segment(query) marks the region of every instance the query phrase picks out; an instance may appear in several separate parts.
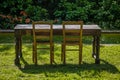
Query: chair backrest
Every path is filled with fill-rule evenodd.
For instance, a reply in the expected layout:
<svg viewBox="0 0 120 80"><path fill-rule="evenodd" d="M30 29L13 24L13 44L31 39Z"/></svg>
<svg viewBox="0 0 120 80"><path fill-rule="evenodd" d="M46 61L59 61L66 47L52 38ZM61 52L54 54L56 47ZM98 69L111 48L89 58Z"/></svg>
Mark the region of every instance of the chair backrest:
<svg viewBox="0 0 120 80"><path fill-rule="evenodd" d="M50 41L48 42L52 43L53 39L53 26L51 22L43 21L37 21L32 23L33 31L33 38L35 42L38 40L38 42Z"/></svg>
<svg viewBox="0 0 120 80"><path fill-rule="evenodd" d="M82 43L82 33L83 25L83 21L65 21L62 23L63 27L63 42L67 44L68 43L74 43L72 44L78 43L76 44Z"/></svg>

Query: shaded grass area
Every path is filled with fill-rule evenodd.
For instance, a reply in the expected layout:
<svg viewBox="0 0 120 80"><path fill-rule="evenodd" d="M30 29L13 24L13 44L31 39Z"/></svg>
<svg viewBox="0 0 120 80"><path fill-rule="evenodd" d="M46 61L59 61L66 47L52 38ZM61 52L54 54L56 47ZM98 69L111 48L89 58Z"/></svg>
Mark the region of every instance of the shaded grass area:
<svg viewBox="0 0 120 80"><path fill-rule="evenodd" d="M16 47L13 45L7 45L9 44L4 45L0 45L0 80L39 80L69 80L73 79L78 80L119 80L120 78L120 62L119 58L120 54L120 45L108 46L103 46L100 48L101 52L100 51L101 64L94 64L94 59L91 57L92 47L91 45L85 45L84 43L83 50L83 61L81 65L78 65L78 53L76 52L67 52L67 65L62 65L62 63L60 59L61 52L61 45L56 43L55 46L55 60L56 64L52 65L50 65L49 58L49 52L47 51L39 51L38 49L38 66L35 66L32 61L32 45L28 44L24 44L22 48L23 50L23 59L21 59L22 68L20 68L14 65L15 53L14 48Z"/></svg>
<svg viewBox="0 0 120 80"><path fill-rule="evenodd" d="M104 44L120 44L120 34L102 34L101 37L101 43Z"/></svg>
<svg viewBox="0 0 120 80"><path fill-rule="evenodd" d="M120 44L120 34L102 34L101 37L100 43L103 44ZM15 42L15 38L13 33L9 34L2 34L1 32L0 37L0 43L14 43ZM83 43L86 44L91 44L92 42L92 37L90 36L83 36ZM23 43L31 43L32 41L32 36L28 35L22 37L23 39ZM54 36L54 42L56 43L60 43L62 40L62 36Z"/></svg>

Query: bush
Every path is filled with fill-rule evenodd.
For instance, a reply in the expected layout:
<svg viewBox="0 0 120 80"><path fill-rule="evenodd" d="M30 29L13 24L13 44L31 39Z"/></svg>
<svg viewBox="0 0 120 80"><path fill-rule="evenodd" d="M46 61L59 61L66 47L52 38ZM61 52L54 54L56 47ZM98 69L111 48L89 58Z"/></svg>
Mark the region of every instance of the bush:
<svg viewBox="0 0 120 80"><path fill-rule="evenodd" d="M29 5L27 9L24 10L26 11L28 16L33 20L35 21L36 20L46 20L48 18L48 14L47 10L38 6L33 6Z"/></svg>
<svg viewBox="0 0 120 80"><path fill-rule="evenodd" d="M22 23L31 23L32 19L33 21L40 20L52 20L56 19L63 20L83 20L85 24L92 23L97 24L103 29L120 29L120 1L118 0L24 0L24 3L23 0L3 0L5 1L0 1L1 2L0 7L1 12L0 13L0 29L9 29L7 28L13 29L15 24ZM9 17L7 16L11 16L11 18Z"/></svg>
<svg viewBox="0 0 120 80"><path fill-rule="evenodd" d="M9 1L7 0L3 0L5 1L1 2L0 7L1 10L0 15L0 29L13 29L16 24L20 23L25 24L23 23L27 24L30 23L34 20L40 20L47 19L48 15L47 10L43 8L42 8L39 6L33 5L33 1L31 0L26 0L24 3L23 0L15 0L17 1L13 0Z"/></svg>

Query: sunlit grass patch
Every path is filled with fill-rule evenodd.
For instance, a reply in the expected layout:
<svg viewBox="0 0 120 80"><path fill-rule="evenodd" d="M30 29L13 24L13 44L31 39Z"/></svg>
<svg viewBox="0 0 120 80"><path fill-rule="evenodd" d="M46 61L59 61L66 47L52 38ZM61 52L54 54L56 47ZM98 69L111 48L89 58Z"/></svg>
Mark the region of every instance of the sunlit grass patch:
<svg viewBox="0 0 120 80"><path fill-rule="evenodd" d="M106 40L105 36L102 35L101 37L104 38L104 41L101 40L100 51L100 55L101 63L99 64L94 64L95 60L92 57L92 46L91 41L92 43L92 37L87 36L83 37L83 54L82 59L83 57L82 64L80 65L78 65L78 52L76 51L67 51L66 54L66 63L68 63L64 66L61 61L61 44L62 37L57 36L55 37L54 38L55 44L54 50L55 58L54 57L55 63L56 64L50 65L50 56L49 51L44 51L38 50L38 64L39 65L35 66L32 60L32 36L24 36L22 37L23 39L22 51L23 55L23 60L20 61L22 67L20 69L18 66L14 65L15 53L15 45L14 40L15 42L14 34L10 35L6 35L8 34L0 36L0 80L43 80L72 80L70 79L77 80L119 80L120 78L120 58L119 60L120 55L120 51L119 36L115 37L116 40L116 37L118 41L114 40L113 43L109 35L108 39ZM67 48L77 48L72 46L70 47ZM37 46L40 47L40 46L41 45ZM109 40L108 42L106 41Z"/></svg>
<svg viewBox="0 0 120 80"><path fill-rule="evenodd" d="M53 80L60 79L64 80L68 79L86 80L91 80L89 79L96 80L110 80L108 79L115 80L119 80L120 78L120 62L119 58L120 54L120 45L116 45L106 46L105 45L100 47L100 55L101 63L99 64L94 64L94 60L91 56L92 50L92 45L88 45L84 44L83 47L83 63L80 65L78 65L78 52L68 52L66 53L67 55L66 65L62 65L61 58L61 44L57 43L55 45L55 50L54 52L55 56L55 60L56 64L50 65L49 56L49 51L42 51L38 50L38 66L35 66L32 61L32 44L23 44L22 49L23 53L23 57L27 65L21 60L21 64L22 68L20 69L16 66L14 65L15 53L15 45L0 45L0 80L10 80L8 79L17 80L39 80L39 79L46 80Z"/></svg>

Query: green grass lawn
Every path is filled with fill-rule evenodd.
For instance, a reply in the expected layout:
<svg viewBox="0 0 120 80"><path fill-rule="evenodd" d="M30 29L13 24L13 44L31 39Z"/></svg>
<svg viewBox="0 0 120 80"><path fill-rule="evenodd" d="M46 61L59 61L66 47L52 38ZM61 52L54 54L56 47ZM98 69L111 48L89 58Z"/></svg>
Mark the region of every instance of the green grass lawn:
<svg viewBox="0 0 120 80"><path fill-rule="evenodd" d="M81 80L79 79L86 80L119 80L120 78L120 45L112 45L108 46L108 45L101 46L101 50L100 55L101 63L99 64L94 64L94 60L91 56L91 51L92 47L93 46L84 44L83 49L83 61L81 65L78 65L78 56L77 52L67 52L67 65L64 66L60 60L60 56L61 46L60 44L55 44L55 60L56 64L52 65L50 65L49 58L49 52L42 51L38 51L38 66L35 66L32 61L32 45L30 44L24 44L23 47L23 54L24 60L21 60L22 68L18 68L18 67L14 65L15 53L13 44L7 44L5 45L1 44L0 47L0 80L49 80L75 80L73 79Z"/></svg>
<svg viewBox="0 0 120 80"><path fill-rule="evenodd" d="M54 51L55 57L55 63L54 65L50 65L49 56L49 52L47 51L39 51L38 49L38 66L35 66L32 61L32 45L30 44L26 44L24 43L22 47L23 49L23 59L21 59L21 67L23 68L20 68L14 65L15 53L15 44L13 43L14 41L14 36L8 35L4 35L0 36L0 80L120 80L120 45L117 41L117 44L106 45L106 44L101 45L100 50L100 55L101 63L99 64L94 64L94 60L91 56L92 50L92 45L90 44L91 40L89 40L90 38L88 37L83 46L83 60L81 65L78 65L78 53L76 52L67 52L67 65L62 65L62 63L60 59L61 53L61 46L59 42L59 39L55 44L55 53ZM29 41L27 42L32 42L28 39L26 41L22 41L24 42Z"/></svg>

